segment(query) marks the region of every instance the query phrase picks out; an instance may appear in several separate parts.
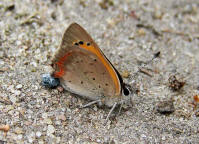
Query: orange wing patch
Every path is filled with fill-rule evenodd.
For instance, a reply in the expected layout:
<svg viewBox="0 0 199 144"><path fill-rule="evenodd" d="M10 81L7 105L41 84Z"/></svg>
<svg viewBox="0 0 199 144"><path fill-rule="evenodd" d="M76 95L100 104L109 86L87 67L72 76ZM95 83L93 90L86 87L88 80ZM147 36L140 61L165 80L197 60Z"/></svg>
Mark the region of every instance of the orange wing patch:
<svg viewBox="0 0 199 144"><path fill-rule="evenodd" d="M58 62L54 63L57 64L58 68L59 66L59 71L58 72L54 72L53 76L56 78L60 78L61 77L65 74L64 69L64 62L70 55L71 57L72 52L67 52L69 53L65 53L67 54L65 55L61 58L60 58Z"/></svg>

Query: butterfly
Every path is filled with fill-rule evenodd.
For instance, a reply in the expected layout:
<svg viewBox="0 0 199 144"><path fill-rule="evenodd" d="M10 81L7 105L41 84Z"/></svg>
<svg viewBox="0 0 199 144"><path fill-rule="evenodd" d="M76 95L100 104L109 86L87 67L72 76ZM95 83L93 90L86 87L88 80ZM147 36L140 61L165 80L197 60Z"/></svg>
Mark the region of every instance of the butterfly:
<svg viewBox="0 0 199 144"><path fill-rule="evenodd" d="M105 105L112 108L111 109L107 117L108 118L117 105L123 104L125 101L129 100L130 92L128 86L124 83L120 74L103 53L98 46L91 37L86 31L86 30L76 23L72 23L66 30L64 33L60 47L58 49L54 55L52 61L52 66L54 70L51 75L55 78L60 80L62 87L70 92L78 95L84 98L91 100L92 102L84 106L85 107L90 105L94 103L97 103L101 105Z"/></svg>

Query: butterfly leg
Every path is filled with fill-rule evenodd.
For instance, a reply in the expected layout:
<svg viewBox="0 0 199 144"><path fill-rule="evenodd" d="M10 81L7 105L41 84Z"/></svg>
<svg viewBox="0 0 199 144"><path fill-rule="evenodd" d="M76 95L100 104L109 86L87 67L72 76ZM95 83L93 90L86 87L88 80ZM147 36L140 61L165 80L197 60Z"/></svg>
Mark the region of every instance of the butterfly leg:
<svg viewBox="0 0 199 144"><path fill-rule="evenodd" d="M104 124L105 126L111 114L114 110L117 105L117 102L115 102L108 114L108 116L107 116Z"/></svg>
<svg viewBox="0 0 199 144"><path fill-rule="evenodd" d="M90 102L89 103L82 106L81 108L83 108L87 107L96 103L101 103L101 102L100 98L99 100L97 100Z"/></svg>
<svg viewBox="0 0 199 144"><path fill-rule="evenodd" d="M123 106L123 101L120 106L119 111L117 115L119 116Z"/></svg>

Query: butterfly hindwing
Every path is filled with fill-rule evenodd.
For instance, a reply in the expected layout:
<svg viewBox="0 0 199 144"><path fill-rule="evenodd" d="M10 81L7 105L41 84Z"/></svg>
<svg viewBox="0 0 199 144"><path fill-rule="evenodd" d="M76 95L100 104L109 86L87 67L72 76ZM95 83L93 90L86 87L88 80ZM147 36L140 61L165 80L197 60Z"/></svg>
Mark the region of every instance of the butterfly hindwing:
<svg viewBox="0 0 199 144"><path fill-rule="evenodd" d="M79 24L73 23L69 27L64 34L60 47L54 56L52 61L55 66L55 71L54 76L59 78L63 86L68 90L79 95L88 97L90 99L94 100L100 98L104 96L112 97L116 96L118 97L121 93L121 86L119 78L117 73L109 61L107 60L102 52L97 45L90 36Z"/></svg>

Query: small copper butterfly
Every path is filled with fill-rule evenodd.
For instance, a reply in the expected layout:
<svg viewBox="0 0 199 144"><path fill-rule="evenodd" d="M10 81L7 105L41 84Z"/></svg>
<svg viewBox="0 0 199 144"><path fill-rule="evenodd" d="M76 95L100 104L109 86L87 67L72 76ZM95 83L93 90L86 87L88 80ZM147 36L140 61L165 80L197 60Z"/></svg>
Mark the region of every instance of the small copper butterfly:
<svg viewBox="0 0 199 144"><path fill-rule="evenodd" d="M107 118L108 118L111 113L118 104L121 104L129 99L130 92L126 85L123 82L122 78L119 73L110 62L103 53L98 46L87 32L77 23L73 23L68 27L63 36L61 44L59 48L54 55L52 61L52 65L54 72L50 75L55 78L59 78L61 84L63 88L73 93L93 101L91 103L84 106L87 106L93 103L100 103L112 108ZM58 84L58 82L54 80L53 84Z"/></svg>

